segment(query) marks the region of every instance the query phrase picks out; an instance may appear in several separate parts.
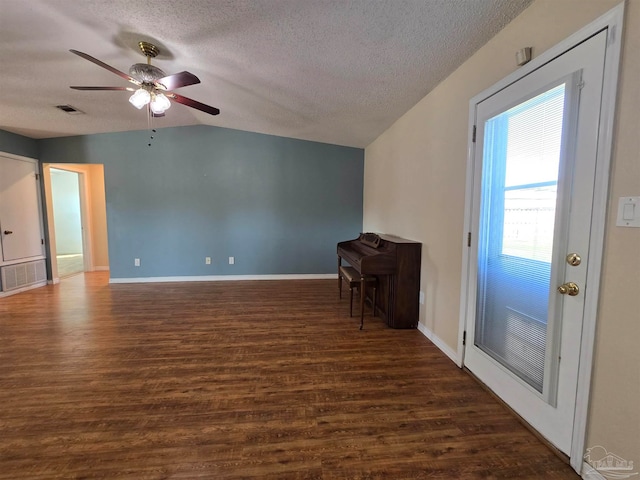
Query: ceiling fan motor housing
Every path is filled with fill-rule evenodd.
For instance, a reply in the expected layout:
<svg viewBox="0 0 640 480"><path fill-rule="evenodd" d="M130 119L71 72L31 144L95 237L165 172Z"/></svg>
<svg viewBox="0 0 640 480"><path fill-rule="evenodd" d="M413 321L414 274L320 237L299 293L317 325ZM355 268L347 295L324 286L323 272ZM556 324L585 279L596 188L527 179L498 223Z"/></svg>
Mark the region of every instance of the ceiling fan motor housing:
<svg viewBox="0 0 640 480"><path fill-rule="evenodd" d="M153 65L141 63L136 63L130 67L129 71L129 75L143 83L153 83L157 80L166 76L165 72L159 68Z"/></svg>

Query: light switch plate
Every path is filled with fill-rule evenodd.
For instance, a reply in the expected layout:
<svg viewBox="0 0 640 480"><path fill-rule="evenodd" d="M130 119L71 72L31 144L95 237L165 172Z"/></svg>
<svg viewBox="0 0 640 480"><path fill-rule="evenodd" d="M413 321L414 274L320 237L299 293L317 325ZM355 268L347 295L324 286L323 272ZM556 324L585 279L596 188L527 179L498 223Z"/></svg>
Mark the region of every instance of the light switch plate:
<svg viewBox="0 0 640 480"><path fill-rule="evenodd" d="M623 227L636 227L640 228L640 197L638 196L630 197L632 196L626 196L624 197L620 197L619 200L616 225Z"/></svg>

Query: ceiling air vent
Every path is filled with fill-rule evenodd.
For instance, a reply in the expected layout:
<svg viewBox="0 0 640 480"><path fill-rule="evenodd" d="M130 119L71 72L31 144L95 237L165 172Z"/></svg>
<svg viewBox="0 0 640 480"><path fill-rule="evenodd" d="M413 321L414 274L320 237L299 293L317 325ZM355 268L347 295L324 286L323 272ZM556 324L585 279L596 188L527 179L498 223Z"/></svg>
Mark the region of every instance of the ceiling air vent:
<svg viewBox="0 0 640 480"><path fill-rule="evenodd" d="M85 113L81 111L70 105L58 105L55 107L59 109L70 115L76 115L83 114Z"/></svg>

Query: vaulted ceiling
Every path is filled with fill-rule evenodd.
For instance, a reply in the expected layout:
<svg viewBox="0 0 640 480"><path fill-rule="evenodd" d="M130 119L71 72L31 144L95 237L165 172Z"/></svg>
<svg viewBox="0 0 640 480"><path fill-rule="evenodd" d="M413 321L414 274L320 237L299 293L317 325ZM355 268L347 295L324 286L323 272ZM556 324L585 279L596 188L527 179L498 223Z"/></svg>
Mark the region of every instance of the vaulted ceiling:
<svg viewBox="0 0 640 480"><path fill-rule="evenodd" d="M0 0L0 129L37 138L147 129L146 111L136 110L127 100L131 93L119 91L75 91L69 85L130 86L124 79L69 52L70 48L82 51L126 73L132 63L146 62L137 45L141 39L156 44L161 52L152 62L169 74L186 70L198 76L202 83L177 90L180 94L221 109L216 117L175 103L163 118L153 119L156 128L202 124L364 148L532 2L529 0L61 0ZM68 115L54 106L69 104L85 113L81 115Z"/></svg>

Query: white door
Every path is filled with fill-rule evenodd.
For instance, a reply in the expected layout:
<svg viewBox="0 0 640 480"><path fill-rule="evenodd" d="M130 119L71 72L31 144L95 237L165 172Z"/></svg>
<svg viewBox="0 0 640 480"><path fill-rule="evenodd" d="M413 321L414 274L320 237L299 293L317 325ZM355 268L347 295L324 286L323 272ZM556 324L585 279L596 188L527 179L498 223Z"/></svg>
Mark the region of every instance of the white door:
<svg viewBox="0 0 640 480"><path fill-rule="evenodd" d="M561 451L569 454L571 449L585 296L598 294L586 286L599 120L607 32L603 31L476 105L476 139L474 155L473 241L469 272L466 323L467 336L464 365Z"/></svg>
<svg viewBox="0 0 640 480"><path fill-rule="evenodd" d="M26 260L35 257L42 257L44 253L42 221L40 204L39 181L37 176L38 168L36 161L22 160L8 157L0 156L0 235L2 246L2 261L7 262Z"/></svg>

